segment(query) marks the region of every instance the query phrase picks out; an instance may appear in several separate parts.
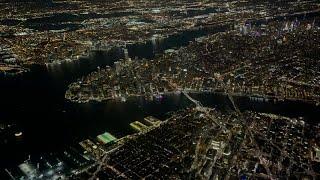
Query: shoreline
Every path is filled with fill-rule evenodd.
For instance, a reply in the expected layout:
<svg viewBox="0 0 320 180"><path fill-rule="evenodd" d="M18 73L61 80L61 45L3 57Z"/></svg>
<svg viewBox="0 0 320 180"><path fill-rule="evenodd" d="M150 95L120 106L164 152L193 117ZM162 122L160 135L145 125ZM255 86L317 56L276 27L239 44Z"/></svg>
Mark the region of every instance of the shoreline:
<svg viewBox="0 0 320 180"><path fill-rule="evenodd" d="M318 106L320 105L320 102L315 100L311 100L298 98L285 97L277 96L273 96L258 94L245 94L247 95L240 93L229 93L217 91L186 91L187 93L194 94L215 94L224 96L231 95L232 97L241 98L249 98L250 101L261 102L273 102L273 103L289 101L294 102L309 104L317 107ZM113 98L111 97L98 99L96 98L90 98L86 100L73 100L68 97L65 96L65 99L70 102L79 104L94 103L101 103L109 101L123 102L125 103L126 102L121 99L123 98L127 99L136 98L144 98L151 101L153 100L148 98L155 98L160 95L169 96L167 95L178 94L182 94L182 91L172 91L174 92L169 92L156 94L148 95L130 95L126 97L121 97Z"/></svg>

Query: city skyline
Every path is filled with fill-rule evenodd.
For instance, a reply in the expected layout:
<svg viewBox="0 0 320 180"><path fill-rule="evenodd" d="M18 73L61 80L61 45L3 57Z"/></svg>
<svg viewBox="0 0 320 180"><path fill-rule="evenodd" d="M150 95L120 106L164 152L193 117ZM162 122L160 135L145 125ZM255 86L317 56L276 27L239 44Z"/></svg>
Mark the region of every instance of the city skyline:
<svg viewBox="0 0 320 180"><path fill-rule="evenodd" d="M75 0L0 1L0 143L4 150L0 158L0 179L318 179L320 175L320 124L318 116L320 112L320 15L320 4L317 0L303 1L294 0L278 1L181 0L148 1L138 0L104 1Z"/></svg>

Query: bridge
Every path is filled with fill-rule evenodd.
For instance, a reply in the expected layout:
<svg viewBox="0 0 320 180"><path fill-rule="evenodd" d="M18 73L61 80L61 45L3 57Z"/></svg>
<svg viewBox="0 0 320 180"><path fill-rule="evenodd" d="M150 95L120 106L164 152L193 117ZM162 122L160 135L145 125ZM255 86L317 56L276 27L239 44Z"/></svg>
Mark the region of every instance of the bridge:
<svg viewBox="0 0 320 180"><path fill-rule="evenodd" d="M203 106L200 101L198 101L192 98L186 91L182 91L183 96L184 95L191 101L195 104L197 108L202 107L203 107Z"/></svg>
<svg viewBox="0 0 320 180"><path fill-rule="evenodd" d="M227 96L231 103L235 111L239 114L241 114L240 110L239 110L234 101L232 95L231 97L230 93L227 93Z"/></svg>
<svg viewBox="0 0 320 180"><path fill-rule="evenodd" d="M182 94L186 96L189 100L193 102L199 110L201 110L206 111L203 109L205 109L203 105L202 105L200 101L193 99L186 91L182 91ZM226 93L228 98L231 103L234 110L239 114L241 114L240 110L239 109L236 105L232 96L228 93Z"/></svg>
<svg viewBox="0 0 320 180"><path fill-rule="evenodd" d="M198 101L192 98L186 91L182 91L183 94L191 101L196 105L196 109L200 112L202 112L204 116L208 118L213 121L216 125L220 126L223 130L227 130L227 129L224 125L217 121L218 120L214 118L210 112L211 109L203 106L200 101Z"/></svg>

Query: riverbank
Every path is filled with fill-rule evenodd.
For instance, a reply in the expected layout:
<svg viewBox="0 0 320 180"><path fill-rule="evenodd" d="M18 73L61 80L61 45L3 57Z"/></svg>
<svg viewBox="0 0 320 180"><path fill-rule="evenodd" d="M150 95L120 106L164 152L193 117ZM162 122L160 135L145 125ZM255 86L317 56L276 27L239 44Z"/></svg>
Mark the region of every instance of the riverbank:
<svg viewBox="0 0 320 180"><path fill-rule="evenodd" d="M23 135L19 140L14 138L3 147L5 152L1 156L1 165L10 165L24 161L29 155L36 156L49 152L61 151L66 147L78 142L84 138L91 137L106 131L110 132L120 137L131 133L129 129L128 124L133 121L138 120L148 115L153 115L157 117L165 116L167 112L176 111L192 105L185 97L179 94L168 94L170 97L154 98L154 101L144 100L146 98L136 97L137 102L130 99L126 99L126 103L121 103L113 101L102 102L102 103L93 102L81 104L66 102L64 96L69 84L78 80L101 67L109 66L113 66L113 63L124 57L121 49L117 48L109 52L97 52L91 57L59 64L52 67L47 67L43 65L32 65L31 71L24 74L20 77L11 77L6 80L1 77L0 82L1 86L0 91L1 103L0 118L13 122L17 122L23 133ZM128 45L128 53L130 58L134 59L134 57L152 59L158 53L163 53L164 50L182 46L187 44L196 37L200 37L206 34L206 31L198 31L194 32L187 32L173 36L155 43L151 41L144 43L132 44ZM306 112L315 116L319 113L319 108L315 107L311 108L302 103L293 103L280 101L275 104L269 102L263 102L257 101L248 97L242 97L250 101L236 102L241 110L273 111L276 113L285 113L291 116L304 116L305 111ZM216 107L221 105L221 109L232 109L228 104L228 100L221 96L213 97L204 96L201 102ZM313 117L314 121L318 121L318 117ZM211 25L212 31L217 31Z"/></svg>

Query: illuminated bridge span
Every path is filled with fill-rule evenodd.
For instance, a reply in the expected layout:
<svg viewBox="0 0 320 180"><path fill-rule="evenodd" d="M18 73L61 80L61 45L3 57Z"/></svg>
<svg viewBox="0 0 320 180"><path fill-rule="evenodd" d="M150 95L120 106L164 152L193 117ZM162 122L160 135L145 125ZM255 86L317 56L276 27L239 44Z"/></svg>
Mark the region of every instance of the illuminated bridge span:
<svg viewBox="0 0 320 180"><path fill-rule="evenodd" d="M202 109L203 107L203 106L200 101L193 99L186 91L182 91L183 94L191 101L195 104L197 108ZM236 105L234 101L232 96L228 93L227 92L227 96L231 103L234 109L237 113L240 113L240 111Z"/></svg>
<svg viewBox="0 0 320 180"><path fill-rule="evenodd" d="M227 94L228 98L230 101L234 109L237 113L241 113L237 106L236 105L234 101L232 96L228 93Z"/></svg>
<svg viewBox="0 0 320 180"><path fill-rule="evenodd" d="M181 92L191 101L196 104L196 109L201 112L203 113L203 115L213 121L216 125L220 126L223 130L227 130L227 129L222 123L218 122L216 118L211 115L213 114L210 114L210 110L212 109L203 106L200 101L198 101L194 99L190 96L189 95L187 92L183 91Z"/></svg>
<svg viewBox="0 0 320 180"><path fill-rule="evenodd" d="M224 88L224 90L226 92L227 96L233 107L235 111L239 114L241 114L241 112L236 105L233 99L233 96L228 93L228 91ZM218 80L223 86L223 87L225 87L225 85L223 81L219 80Z"/></svg>
<svg viewBox="0 0 320 180"><path fill-rule="evenodd" d="M200 108L198 107L203 107L203 106L200 101L198 101L194 99L190 96L189 95L187 92L183 91L182 92L189 100L193 102L196 106L196 107Z"/></svg>

